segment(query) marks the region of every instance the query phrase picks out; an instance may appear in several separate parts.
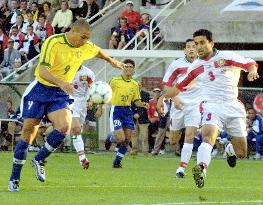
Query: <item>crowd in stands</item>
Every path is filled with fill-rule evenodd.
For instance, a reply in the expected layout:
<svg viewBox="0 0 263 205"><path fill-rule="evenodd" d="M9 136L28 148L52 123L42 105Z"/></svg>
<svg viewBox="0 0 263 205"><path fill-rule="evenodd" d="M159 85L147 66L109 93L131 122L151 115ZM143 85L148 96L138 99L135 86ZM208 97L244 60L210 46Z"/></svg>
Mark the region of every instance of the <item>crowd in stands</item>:
<svg viewBox="0 0 263 205"><path fill-rule="evenodd" d="M150 26L150 24L152 20L151 15L147 13L142 13L141 15L138 11L134 10L134 5L132 1L126 1L126 7L122 13L120 15L116 27L112 28L110 41L109 42L109 48L112 49L122 49L139 31L140 33L138 37L139 41L142 40L145 36L149 34ZM160 28L156 28L153 34L153 37L157 36L160 32ZM153 23L153 27L154 29L157 25L156 21L155 20ZM132 44L126 49L131 49L135 46ZM157 39L156 42L160 40L161 39Z"/></svg>
<svg viewBox="0 0 263 205"><path fill-rule="evenodd" d="M47 38L53 34L63 33L69 30L70 24L79 18L90 18L99 12L100 8L96 1L97 0L58 0L36 1L36 2L24 0L2 0L0 3L0 74L0 80L16 69L15 62L21 62L22 65L39 54L42 45L46 38ZM100 1L100 4L103 5L108 2L109 1ZM90 23L94 23L99 17L92 20Z"/></svg>

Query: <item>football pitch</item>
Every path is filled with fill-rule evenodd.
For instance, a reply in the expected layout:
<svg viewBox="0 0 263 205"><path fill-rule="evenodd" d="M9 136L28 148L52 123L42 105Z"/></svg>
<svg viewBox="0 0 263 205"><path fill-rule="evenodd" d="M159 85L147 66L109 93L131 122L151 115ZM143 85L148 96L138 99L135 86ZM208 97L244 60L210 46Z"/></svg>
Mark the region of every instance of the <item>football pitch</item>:
<svg viewBox="0 0 263 205"><path fill-rule="evenodd" d="M192 159L188 169L186 178L182 179L175 178L175 171L179 161L179 157L175 157L171 154L155 157L138 156L135 158L131 156L127 155L123 162L123 169L112 169L112 160L116 153L101 153L89 155L89 159L91 162L89 170L83 170L78 163L78 158L75 153L54 153L48 160L46 168L46 174L47 180L43 183L37 181L34 174L34 171L29 162L33 156L32 152L29 154L27 163L24 168L20 185L20 192L16 193L11 193L7 191L7 186L11 167L12 153L0 152L0 205L105 205L175 205L208 204L263 204L263 161L245 160L238 161L237 167L233 169L228 167L226 160L220 159L214 159L209 168L204 188L198 189L195 185L191 173L191 169L196 161Z"/></svg>

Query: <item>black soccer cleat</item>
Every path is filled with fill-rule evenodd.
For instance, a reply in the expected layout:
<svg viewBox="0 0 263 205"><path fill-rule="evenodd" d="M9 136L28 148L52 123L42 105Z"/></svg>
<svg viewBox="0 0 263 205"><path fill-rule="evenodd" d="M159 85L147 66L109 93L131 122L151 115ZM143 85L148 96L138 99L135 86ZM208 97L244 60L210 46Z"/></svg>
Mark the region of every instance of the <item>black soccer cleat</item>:
<svg viewBox="0 0 263 205"><path fill-rule="evenodd" d="M177 172L176 174L176 178L185 178L185 173L180 171L181 172Z"/></svg>
<svg viewBox="0 0 263 205"><path fill-rule="evenodd" d="M193 167L192 171L194 180L195 180L195 183L198 188L202 188L204 186L204 182L205 174L204 175L203 169L204 169L202 165L195 165L197 166Z"/></svg>
<svg viewBox="0 0 263 205"><path fill-rule="evenodd" d="M122 164L120 163L116 164L113 164L113 168L122 168Z"/></svg>
<svg viewBox="0 0 263 205"><path fill-rule="evenodd" d="M105 143L105 149L108 151L110 148L112 144L111 140L110 142L110 137L107 137Z"/></svg>
<svg viewBox="0 0 263 205"><path fill-rule="evenodd" d="M228 165L232 168L234 168L236 166L237 158L235 155L229 156L227 153L227 159Z"/></svg>

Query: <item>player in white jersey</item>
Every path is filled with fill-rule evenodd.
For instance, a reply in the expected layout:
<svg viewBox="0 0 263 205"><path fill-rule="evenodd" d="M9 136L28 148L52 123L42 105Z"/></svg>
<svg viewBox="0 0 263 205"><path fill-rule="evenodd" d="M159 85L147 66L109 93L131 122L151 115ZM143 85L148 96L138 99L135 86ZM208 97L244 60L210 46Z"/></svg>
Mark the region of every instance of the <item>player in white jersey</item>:
<svg viewBox="0 0 263 205"><path fill-rule="evenodd" d="M73 144L75 149L79 156L79 159L81 164L84 169L88 169L89 165L89 161L86 157L84 150L84 144L81 136L82 128L83 125L86 117L87 111L87 102L89 98L89 88L95 80L95 76L94 72L90 69L82 65L78 72L76 74L73 80L74 90L74 92L72 96L74 98L74 102L72 112L72 117L71 133L73 140ZM100 114L96 114L101 115L101 109L100 109L96 111L100 112Z"/></svg>
<svg viewBox="0 0 263 205"><path fill-rule="evenodd" d="M236 157L244 158L247 154L246 127L246 115L244 107L237 99L238 91L237 85L240 77L240 70L244 70L249 72L248 77L248 81L253 81L260 77L257 72L257 63L252 59L244 58L234 52L226 51L220 51L213 49L214 45L211 32L204 29L196 31L193 35L199 57L191 66L188 75L183 81L167 91L162 98L169 98L176 96L182 91L187 90L187 85L193 81L197 81L201 83L201 95L203 102L203 107L202 126L201 130L202 136L202 142L198 149L197 158L197 165L192 169L194 178L196 185L200 188L204 186L205 172L211 160L211 152L219 131L224 129L231 137L231 143L228 147L227 151L228 153L227 160L230 167L234 167L236 164ZM162 111L162 99L158 103L158 108Z"/></svg>
<svg viewBox="0 0 263 205"><path fill-rule="evenodd" d="M184 143L181 153L181 158L180 162L179 167L176 172L176 178L183 178L185 175L185 169L187 165L190 160L192 154L193 144L193 139L200 125L201 119L201 115L199 110L199 106L201 101L199 91L199 86L197 85L190 89L185 92L181 93L177 96L177 100L174 100L174 106L172 106L170 113L171 122L170 129L171 139L171 144L178 145L181 137L181 129L186 128L185 132L185 136ZM188 68L191 64L197 57L196 45L193 39L187 39L185 45L185 57L172 61L167 70L163 79L164 90L180 82L187 76L187 72Z"/></svg>

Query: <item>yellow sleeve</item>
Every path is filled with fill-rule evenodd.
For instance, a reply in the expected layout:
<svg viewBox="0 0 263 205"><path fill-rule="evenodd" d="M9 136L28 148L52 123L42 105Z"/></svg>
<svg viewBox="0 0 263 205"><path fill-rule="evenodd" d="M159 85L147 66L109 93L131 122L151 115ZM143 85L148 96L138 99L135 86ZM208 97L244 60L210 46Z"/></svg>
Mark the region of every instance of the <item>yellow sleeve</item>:
<svg viewBox="0 0 263 205"><path fill-rule="evenodd" d="M137 82L135 83L134 84L135 89L133 101L136 101L141 100L140 93L140 89L138 83Z"/></svg>
<svg viewBox="0 0 263 205"><path fill-rule="evenodd" d="M57 40L56 40L59 36L55 35L57 36L52 36L45 41L41 49L40 60L40 65L49 67L50 69L54 63L56 50L56 44Z"/></svg>
<svg viewBox="0 0 263 205"><path fill-rule="evenodd" d="M115 87L115 83L114 79L111 79L109 82L109 84L112 89L113 91Z"/></svg>
<svg viewBox="0 0 263 205"><path fill-rule="evenodd" d="M99 52L101 48L92 43L93 42L88 41L85 47L85 53L84 51L85 55L85 59L87 59L87 60L92 58L96 56Z"/></svg>

